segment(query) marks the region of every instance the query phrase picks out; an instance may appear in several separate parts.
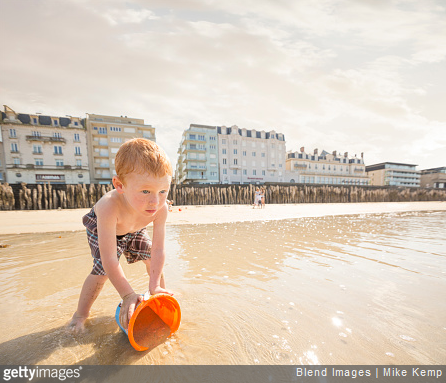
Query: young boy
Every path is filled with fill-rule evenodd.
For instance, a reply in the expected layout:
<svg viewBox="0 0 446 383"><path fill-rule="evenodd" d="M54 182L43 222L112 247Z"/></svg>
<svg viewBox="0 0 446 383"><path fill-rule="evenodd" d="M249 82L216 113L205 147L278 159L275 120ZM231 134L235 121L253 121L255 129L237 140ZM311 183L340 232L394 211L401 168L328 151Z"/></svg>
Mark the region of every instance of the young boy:
<svg viewBox="0 0 446 383"><path fill-rule="evenodd" d="M76 332L82 331L90 309L108 278L120 295L123 301L120 313L120 321L122 326L127 329L130 318L135 310L136 304L142 300L142 296L135 293L127 280L118 259L124 253L129 264L141 260L145 263L150 280L149 285L150 294L163 293L174 295L165 288L165 281L162 273L165 257L164 241L165 237L165 227L168 210L166 202L171 181L172 168L164 151L155 143L146 139L138 138L124 143L120 148L115 159L116 176L112 179L115 189L105 194L83 218L83 223L87 230L87 235L94 262L93 269L84 282L76 311L69 325ZM149 238L146 226L153 221L153 243Z"/></svg>

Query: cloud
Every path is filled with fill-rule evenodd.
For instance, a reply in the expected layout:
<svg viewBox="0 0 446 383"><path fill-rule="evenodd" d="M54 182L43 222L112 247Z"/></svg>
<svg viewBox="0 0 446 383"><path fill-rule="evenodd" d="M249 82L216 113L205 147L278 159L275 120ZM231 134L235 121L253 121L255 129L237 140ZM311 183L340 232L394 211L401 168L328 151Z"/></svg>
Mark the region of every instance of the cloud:
<svg viewBox="0 0 446 383"><path fill-rule="evenodd" d="M425 147L438 147L434 133L440 136L445 121L441 99L445 97L445 89L439 85L445 76L446 35L444 21L445 11L440 2L427 0L421 3L409 0L373 1L326 0L315 2L267 1L213 1L136 0L125 2L114 0L72 0L64 2L43 0L31 3L24 9L16 2L7 2L1 7L5 16L0 27L5 37L2 49L6 54L0 62L0 85L4 103L19 111L79 115L93 113L139 117L156 127L159 142L166 145L169 156L174 159L182 131L191 123L231 125L262 130L274 129L287 135L287 149L295 150L302 146L347 151L375 153L377 162L382 162L396 154L407 159L416 152L430 168L440 161L446 161L444 155L428 157ZM418 136L421 151L416 150Z"/></svg>

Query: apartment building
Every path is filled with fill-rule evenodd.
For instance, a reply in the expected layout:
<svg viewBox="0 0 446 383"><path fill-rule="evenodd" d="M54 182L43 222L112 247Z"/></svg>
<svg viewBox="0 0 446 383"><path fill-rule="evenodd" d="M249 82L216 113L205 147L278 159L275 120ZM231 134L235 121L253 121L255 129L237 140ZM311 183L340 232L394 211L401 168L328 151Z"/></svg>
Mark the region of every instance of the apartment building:
<svg viewBox="0 0 446 383"><path fill-rule="evenodd" d="M155 128L150 125L145 125L143 119L130 118L126 116L121 117L93 114L87 114L86 122L86 126L88 137L88 153L91 179L91 183L107 184L111 183L112 178L115 174L114 164L117 151L123 143L133 138L143 137L156 142L155 133Z"/></svg>
<svg viewBox="0 0 446 383"><path fill-rule="evenodd" d="M420 172L416 170L416 165L390 162L386 162L367 166L366 167L366 171L370 179L370 184L378 186L393 186L416 187L420 187Z"/></svg>
<svg viewBox="0 0 446 383"><path fill-rule="evenodd" d="M430 188L438 188L442 189L446 188L446 167L437 167L439 168L426 169L421 171L420 180L420 186Z"/></svg>
<svg viewBox="0 0 446 383"><path fill-rule="evenodd" d="M183 132L182 138L178 150L178 160L176 165L175 176L176 183L180 184L197 183L219 183L218 164L217 127L204 125L191 124L189 128Z"/></svg>
<svg viewBox="0 0 446 383"><path fill-rule="evenodd" d="M35 114L16 113L13 109L5 105L0 119L2 142L3 147L0 151L1 156L2 181L10 183L19 183L23 182L31 184L51 183L68 184L86 184L90 183L87 148L87 136L81 118L69 116L64 117Z"/></svg>
<svg viewBox="0 0 446 383"><path fill-rule="evenodd" d="M240 129L235 125L230 127L217 127L218 139L219 178L221 183L226 184L243 184L273 182L284 182L285 172L285 162L286 144L284 135L273 130L268 132L244 129Z"/></svg>
<svg viewBox="0 0 446 383"><path fill-rule="evenodd" d="M319 154L318 148L312 153L306 153L304 146L298 152L287 151L286 166L286 181L293 183L318 184L355 185L367 185L369 180L365 170L363 155L359 158L356 156L350 158L347 151L342 155L334 151L330 153L324 150Z"/></svg>

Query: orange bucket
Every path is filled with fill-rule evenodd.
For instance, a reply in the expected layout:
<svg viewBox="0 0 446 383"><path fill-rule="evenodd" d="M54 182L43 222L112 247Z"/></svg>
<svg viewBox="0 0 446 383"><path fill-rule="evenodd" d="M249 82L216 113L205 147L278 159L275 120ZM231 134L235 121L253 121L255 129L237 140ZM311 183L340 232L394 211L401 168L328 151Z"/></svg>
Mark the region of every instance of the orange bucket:
<svg viewBox="0 0 446 383"><path fill-rule="evenodd" d="M132 346L138 351L144 351L150 348L157 339L166 338L170 336L179 329L181 318L181 312L180 307L177 301L174 297L167 294L162 293L153 295L141 302L136 308L129 322L128 331L121 326L119 319L119 315L122 301L118 306L116 311L115 318L119 326L127 335ZM147 293L144 298L148 295Z"/></svg>

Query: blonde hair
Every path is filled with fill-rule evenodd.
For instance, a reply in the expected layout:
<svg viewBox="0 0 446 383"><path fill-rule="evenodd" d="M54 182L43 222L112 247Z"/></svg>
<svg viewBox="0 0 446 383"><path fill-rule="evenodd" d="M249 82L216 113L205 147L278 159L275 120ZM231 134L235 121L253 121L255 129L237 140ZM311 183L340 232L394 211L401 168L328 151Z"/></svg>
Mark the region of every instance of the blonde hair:
<svg viewBox="0 0 446 383"><path fill-rule="evenodd" d="M172 167L168 158L163 149L154 142L143 138L135 138L124 143L118 150L115 160L115 169L118 177L124 184L125 176L128 174L133 172L140 173L148 173L155 176L160 177L167 175L172 176Z"/></svg>

